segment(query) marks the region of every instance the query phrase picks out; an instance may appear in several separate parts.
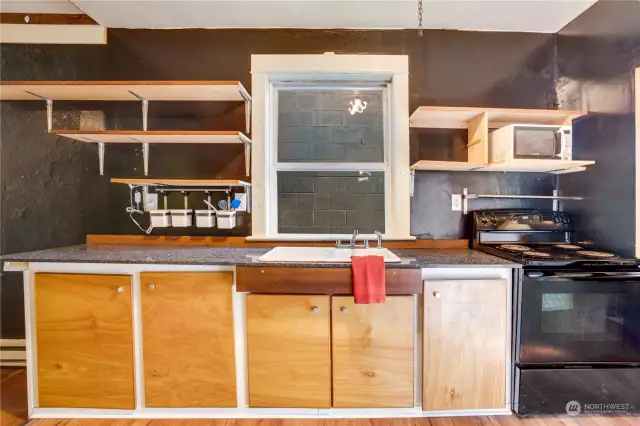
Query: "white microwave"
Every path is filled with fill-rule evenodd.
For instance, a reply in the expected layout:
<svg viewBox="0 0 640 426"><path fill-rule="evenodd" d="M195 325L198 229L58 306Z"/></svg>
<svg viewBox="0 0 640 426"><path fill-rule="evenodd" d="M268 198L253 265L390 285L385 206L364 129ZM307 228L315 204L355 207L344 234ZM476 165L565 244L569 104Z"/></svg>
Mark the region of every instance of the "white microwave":
<svg viewBox="0 0 640 426"><path fill-rule="evenodd" d="M508 162L519 159L562 160L572 160L572 126L521 124L513 124L492 131L489 135L489 162L494 163Z"/></svg>

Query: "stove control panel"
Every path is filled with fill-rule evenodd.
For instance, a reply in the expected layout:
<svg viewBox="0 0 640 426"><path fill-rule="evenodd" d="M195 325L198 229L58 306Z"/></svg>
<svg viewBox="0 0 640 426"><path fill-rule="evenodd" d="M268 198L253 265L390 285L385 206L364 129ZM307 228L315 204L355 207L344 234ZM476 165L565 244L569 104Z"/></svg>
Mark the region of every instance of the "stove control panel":
<svg viewBox="0 0 640 426"><path fill-rule="evenodd" d="M568 232L573 230L573 224L570 216L563 212L543 211L505 211L480 211L474 212L474 221L476 230L481 231L516 231L520 232L533 231L564 231Z"/></svg>

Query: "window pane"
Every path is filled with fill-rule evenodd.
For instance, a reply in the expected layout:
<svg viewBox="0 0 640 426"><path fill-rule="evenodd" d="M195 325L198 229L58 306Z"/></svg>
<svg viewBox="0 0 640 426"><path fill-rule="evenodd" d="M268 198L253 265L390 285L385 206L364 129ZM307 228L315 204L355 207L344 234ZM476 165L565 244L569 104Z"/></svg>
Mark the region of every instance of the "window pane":
<svg viewBox="0 0 640 426"><path fill-rule="evenodd" d="M355 228L361 233L372 233L377 230L384 233L385 221L384 172L366 172L361 175L357 172L284 172L278 172L278 232L298 234L351 234Z"/></svg>
<svg viewBox="0 0 640 426"><path fill-rule="evenodd" d="M352 90L344 91L331 90L315 91L287 91L281 89L278 93L278 162L384 162L383 135L383 98L381 90L362 92Z"/></svg>

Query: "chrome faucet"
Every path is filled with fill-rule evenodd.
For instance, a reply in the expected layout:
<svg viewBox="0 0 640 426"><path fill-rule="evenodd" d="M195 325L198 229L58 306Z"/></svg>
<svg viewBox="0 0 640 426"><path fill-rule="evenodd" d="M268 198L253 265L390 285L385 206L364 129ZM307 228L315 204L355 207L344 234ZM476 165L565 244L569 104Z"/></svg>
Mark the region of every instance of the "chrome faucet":
<svg viewBox="0 0 640 426"><path fill-rule="evenodd" d="M360 232L356 229L355 229L350 240L348 245L346 244L342 244L342 243L341 239L337 239L336 242L335 247L338 248L346 248L350 249L361 248L369 248L369 242L365 237L363 244L360 245L356 244L356 239L359 233Z"/></svg>
<svg viewBox="0 0 640 426"><path fill-rule="evenodd" d="M354 248L355 246L356 239L359 233L360 232L356 229L354 229L349 245L349 248Z"/></svg>
<svg viewBox="0 0 640 426"><path fill-rule="evenodd" d="M378 249L382 249L383 247L382 239L383 235L381 232L376 230L374 233L376 235L377 239L377 247Z"/></svg>

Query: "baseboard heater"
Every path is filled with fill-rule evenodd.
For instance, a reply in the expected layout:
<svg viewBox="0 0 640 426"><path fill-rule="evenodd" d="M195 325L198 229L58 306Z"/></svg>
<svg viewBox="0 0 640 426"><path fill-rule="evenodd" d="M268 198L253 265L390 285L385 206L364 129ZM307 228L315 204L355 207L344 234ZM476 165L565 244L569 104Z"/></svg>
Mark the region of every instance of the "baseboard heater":
<svg viewBox="0 0 640 426"><path fill-rule="evenodd" d="M0 367L26 367L26 339L0 339Z"/></svg>

